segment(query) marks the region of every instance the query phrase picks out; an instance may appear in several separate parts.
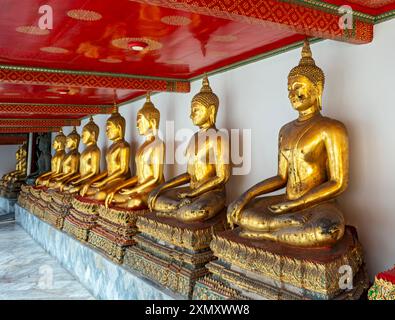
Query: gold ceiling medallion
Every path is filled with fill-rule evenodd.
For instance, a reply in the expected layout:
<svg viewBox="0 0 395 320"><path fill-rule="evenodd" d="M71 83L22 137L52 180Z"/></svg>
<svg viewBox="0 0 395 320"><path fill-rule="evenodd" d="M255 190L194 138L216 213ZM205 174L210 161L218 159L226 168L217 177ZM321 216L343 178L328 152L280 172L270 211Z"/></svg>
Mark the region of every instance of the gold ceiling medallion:
<svg viewBox="0 0 395 320"><path fill-rule="evenodd" d="M214 41L219 42L233 42L237 40L238 38L237 36L233 35L214 35L210 38Z"/></svg>
<svg viewBox="0 0 395 320"><path fill-rule="evenodd" d="M158 41L143 37L144 38L140 38L126 37L124 38L120 38L112 40L112 45L115 47L122 49L129 49L129 43L134 41L137 42L143 42L147 43L148 46L144 48L144 51L147 51L158 50L162 48L162 44Z"/></svg>
<svg viewBox="0 0 395 320"><path fill-rule="evenodd" d="M47 35L49 34L49 30L47 29L42 29L37 26L20 26L16 28L16 31L22 33L33 35Z"/></svg>
<svg viewBox="0 0 395 320"><path fill-rule="evenodd" d="M41 50L41 51L49 53L61 54L65 54L69 52L69 50L59 47L43 47L39 49Z"/></svg>
<svg viewBox="0 0 395 320"><path fill-rule="evenodd" d="M96 21L101 19L102 17L102 15L94 11L89 10L77 9L75 10L69 10L67 13L68 16L72 18L77 20L88 21Z"/></svg>
<svg viewBox="0 0 395 320"><path fill-rule="evenodd" d="M109 58L99 59L100 62L109 63L118 63L122 62L122 60L117 58L113 58L107 57Z"/></svg>
<svg viewBox="0 0 395 320"><path fill-rule="evenodd" d="M185 26L190 24L191 23L191 19L188 18L183 16L179 16L173 15L175 16L165 16L161 18L161 22L168 25L179 26Z"/></svg>

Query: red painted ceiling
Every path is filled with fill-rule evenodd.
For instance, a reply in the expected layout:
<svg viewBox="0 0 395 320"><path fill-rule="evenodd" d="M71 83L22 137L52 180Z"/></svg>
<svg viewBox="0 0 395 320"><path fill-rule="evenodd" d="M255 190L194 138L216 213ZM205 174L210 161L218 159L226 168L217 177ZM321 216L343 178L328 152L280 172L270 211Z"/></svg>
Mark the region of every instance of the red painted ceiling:
<svg viewBox="0 0 395 320"><path fill-rule="evenodd" d="M108 1L102 0L75 0L71 1L49 0L0 0L0 64L4 65L36 67L77 71L104 72L112 74L120 74L177 79L189 79L202 74L296 42L302 40L305 36L287 29L263 25L249 24L212 16L139 3L127 0ZM113 88L104 88L71 87L68 94L61 94L54 89L65 89L55 85L10 84L0 83L0 103L28 103L104 105L112 104L114 97ZM325 2L336 4L350 4L363 12L375 14L391 5L395 5L395 0L370 1L366 0L326 0ZM42 4L51 6L53 10L53 29L35 34L19 31L31 31L32 26L37 31L37 25L42 14L37 11ZM18 115L0 111L0 118L57 118L63 119L65 115L22 113ZM115 94L118 102L126 101L144 94L143 90L118 89ZM125 38L147 41L150 46L145 50L137 52L125 48ZM98 14L88 21L75 16L70 10L91 10ZM68 118L80 118L86 114L68 114Z"/></svg>

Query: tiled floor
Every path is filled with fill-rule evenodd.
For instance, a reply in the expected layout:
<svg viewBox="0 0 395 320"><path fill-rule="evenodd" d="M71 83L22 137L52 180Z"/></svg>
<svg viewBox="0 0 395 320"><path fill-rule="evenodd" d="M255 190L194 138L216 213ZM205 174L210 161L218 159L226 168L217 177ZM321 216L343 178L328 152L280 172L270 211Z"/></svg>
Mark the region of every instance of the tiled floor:
<svg viewBox="0 0 395 320"><path fill-rule="evenodd" d="M0 222L0 299L8 299L12 300L23 299L54 299L58 300L71 299L93 299L92 295L69 273L52 257L43 249L19 226L13 222L5 222Z"/></svg>

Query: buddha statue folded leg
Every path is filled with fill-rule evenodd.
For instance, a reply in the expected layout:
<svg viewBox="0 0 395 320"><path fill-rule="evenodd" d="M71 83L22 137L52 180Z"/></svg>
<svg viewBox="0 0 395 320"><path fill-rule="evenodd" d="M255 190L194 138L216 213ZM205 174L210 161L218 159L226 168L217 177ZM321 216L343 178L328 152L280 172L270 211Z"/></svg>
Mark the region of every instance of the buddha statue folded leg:
<svg viewBox="0 0 395 320"><path fill-rule="evenodd" d="M257 198L244 210L240 219L240 226L242 230L239 234L243 237L247 237L272 240L291 245L306 247L331 245L341 239L344 233L345 223L343 215L334 201L326 202L300 211L283 214L276 214L271 212L268 208L268 206L284 199L285 195L280 196Z"/></svg>
<svg viewBox="0 0 395 320"><path fill-rule="evenodd" d="M100 201L104 201L109 191L113 189L120 183L126 179L122 178L116 178L109 183L107 184L103 187L98 188L94 187L90 187L85 195L96 200Z"/></svg>
<svg viewBox="0 0 395 320"><path fill-rule="evenodd" d="M188 187L183 188L177 188L166 191L160 196L158 198L155 205L154 210L158 211L158 216L167 217L174 217L181 221L188 222L204 221L213 217L223 209L225 208L226 194L225 188L209 191L198 197L179 199L177 194L190 191Z"/></svg>

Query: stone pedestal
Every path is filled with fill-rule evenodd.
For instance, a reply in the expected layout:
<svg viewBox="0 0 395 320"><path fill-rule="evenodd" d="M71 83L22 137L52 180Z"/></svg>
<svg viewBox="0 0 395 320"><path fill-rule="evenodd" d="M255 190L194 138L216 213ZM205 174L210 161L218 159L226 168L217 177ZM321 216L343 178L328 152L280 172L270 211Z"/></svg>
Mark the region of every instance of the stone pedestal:
<svg viewBox="0 0 395 320"><path fill-rule="evenodd" d="M226 212L224 211L213 218L204 222L192 223L187 224L174 219L157 217L155 211L137 219L137 227L141 233L135 236L136 245L127 248L125 253L124 264L130 268L138 271L152 280L160 284L164 287L168 288L186 298L192 297L193 290L196 280L207 274L206 263L214 258L209 246L214 234L226 229Z"/></svg>
<svg viewBox="0 0 395 320"><path fill-rule="evenodd" d="M125 248L134 244L135 242L133 238L137 233L136 221L139 216L143 216L149 212L147 209L135 210L128 210L114 207L110 208L107 208L103 205L99 205L98 210L98 217L96 225L89 231L88 242L95 247L100 250L115 262L122 263L124 256Z"/></svg>
<svg viewBox="0 0 395 320"><path fill-rule="evenodd" d="M3 197L0 197L0 215L4 215L13 214L14 212L14 206L16 202L16 199L11 199Z"/></svg>
<svg viewBox="0 0 395 320"><path fill-rule="evenodd" d="M101 202L93 200L79 196L74 196L71 201L71 207L68 214L65 218L63 228L63 230L71 235L84 242L88 241L89 232L96 224L98 216L98 209Z"/></svg>
<svg viewBox="0 0 395 320"><path fill-rule="evenodd" d="M289 246L270 241L241 238L238 234L238 229L221 233L215 236L211 244L211 248L218 259L206 265L211 274L197 282L193 299L273 299L277 300L288 299L358 299L368 287L368 278L364 267L362 247L358 241L356 231L353 227L347 227L343 238L334 247L312 248L301 248ZM354 285L350 291L340 284L346 282L349 275L348 281Z"/></svg>

